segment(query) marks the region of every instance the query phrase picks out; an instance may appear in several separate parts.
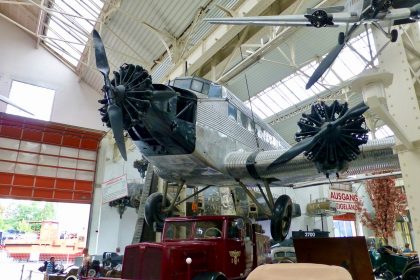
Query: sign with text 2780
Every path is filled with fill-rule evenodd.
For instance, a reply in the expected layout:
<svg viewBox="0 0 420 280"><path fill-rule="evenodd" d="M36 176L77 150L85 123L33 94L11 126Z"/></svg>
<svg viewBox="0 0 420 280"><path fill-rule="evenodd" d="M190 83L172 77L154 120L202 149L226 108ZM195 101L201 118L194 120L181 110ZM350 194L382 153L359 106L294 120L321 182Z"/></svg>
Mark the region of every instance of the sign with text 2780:
<svg viewBox="0 0 420 280"><path fill-rule="evenodd" d="M102 184L102 202L103 204L126 196L128 195L127 184L126 175L122 175L122 176L114 178Z"/></svg>
<svg viewBox="0 0 420 280"><path fill-rule="evenodd" d="M359 202L359 198L356 193L346 191L336 190L330 190L329 197L330 200L336 202L336 206L338 211L342 212L353 213L357 212L357 206L356 204L358 200Z"/></svg>

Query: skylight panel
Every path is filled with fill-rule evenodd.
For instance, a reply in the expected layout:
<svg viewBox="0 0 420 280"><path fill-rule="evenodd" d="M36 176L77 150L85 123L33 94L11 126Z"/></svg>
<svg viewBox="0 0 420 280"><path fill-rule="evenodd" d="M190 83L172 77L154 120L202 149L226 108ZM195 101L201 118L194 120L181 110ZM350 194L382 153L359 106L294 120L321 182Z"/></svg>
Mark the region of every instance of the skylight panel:
<svg viewBox="0 0 420 280"><path fill-rule="evenodd" d="M282 96L278 94L274 91L271 90L266 93L266 94L278 108L280 110L281 110L286 107L288 103ZM278 111L277 109L276 111Z"/></svg>
<svg viewBox="0 0 420 280"><path fill-rule="evenodd" d="M272 112L275 112L279 110L280 109L278 105L274 102L272 98L266 94L264 95L262 95L259 97L262 102L268 107L269 107Z"/></svg>
<svg viewBox="0 0 420 280"><path fill-rule="evenodd" d="M256 108L257 107L262 113L267 116L274 114L274 112L263 102L258 98L252 101Z"/></svg>
<svg viewBox="0 0 420 280"><path fill-rule="evenodd" d="M307 81L319 64L319 62L315 60L304 66L294 73L264 90L251 99L254 109L264 112L264 115L270 116L288 108L298 103L331 87L339 84L361 73L366 68L371 67L368 63L376 54L376 50L374 45L374 41L369 30L369 41L372 45L370 50L366 33L363 33L349 41L352 48L348 47L343 50L338 57L335 62L320 81L322 84L317 83L308 90L305 89ZM266 95L277 102L277 105L270 103L270 108L273 113L267 110L267 105L261 105L264 108L260 108L261 100L266 100ZM378 62L376 58L374 64L375 66ZM354 48L359 54L355 53Z"/></svg>
<svg viewBox="0 0 420 280"><path fill-rule="evenodd" d="M254 106L253 105L252 109L255 114L259 116L258 117L262 118L262 119L267 117L268 116L261 111L261 110ZM249 102L246 104L244 104L250 108Z"/></svg>
<svg viewBox="0 0 420 280"><path fill-rule="evenodd" d="M376 130L376 131L375 135L377 139L381 139L389 137L394 135L393 131L386 125L385 125Z"/></svg>
<svg viewBox="0 0 420 280"><path fill-rule="evenodd" d="M281 82L276 85L275 90L281 95L283 99L287 101L288 107L294 104L299 102L300 100L294 92L290 91L290 89L285 86L283 82Z"/></svg>
<svg viewBox="0 0 420 280"><path fill-rule="evenodd" d="M77 66L89 37L103 6L103 0L56 0L51 2L51 9L55 11L48 14L46 21L44 42L49 48L62 57L72 65Z"/></svg>

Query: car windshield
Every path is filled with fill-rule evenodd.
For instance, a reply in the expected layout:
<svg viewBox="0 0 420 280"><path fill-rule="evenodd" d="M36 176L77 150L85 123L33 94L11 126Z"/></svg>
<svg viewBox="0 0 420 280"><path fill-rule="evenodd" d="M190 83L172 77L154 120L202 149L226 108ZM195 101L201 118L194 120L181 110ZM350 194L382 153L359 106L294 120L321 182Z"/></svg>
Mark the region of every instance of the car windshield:
<svg viewBox="0 0 420 280"><path fill-rule="evenodd" d="M200 221L196 223L194 238L199 239L205 239L222 238L223 233L223 221Z"/></svg>
<svg viewBox="0 0 420 280"><path fill-rule="evenodd" d="M164 235L164 240L181 240L190 239L191 235L192 228L193 222L171 222L167 223L166 228Z"/></svg>

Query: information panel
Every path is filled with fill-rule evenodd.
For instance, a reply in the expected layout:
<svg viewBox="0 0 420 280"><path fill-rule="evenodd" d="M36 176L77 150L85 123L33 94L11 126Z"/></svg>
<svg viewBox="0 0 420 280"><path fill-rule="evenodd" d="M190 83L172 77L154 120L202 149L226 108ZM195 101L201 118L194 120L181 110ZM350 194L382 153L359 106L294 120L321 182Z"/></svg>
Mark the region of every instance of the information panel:
<svg viewBox="0 0 420 280"><path fill-rule="evenodd" d="M114 178L102 184L102 202L103 204L126 196L128 195L126 175L122 175L122 176Z"/></svg>

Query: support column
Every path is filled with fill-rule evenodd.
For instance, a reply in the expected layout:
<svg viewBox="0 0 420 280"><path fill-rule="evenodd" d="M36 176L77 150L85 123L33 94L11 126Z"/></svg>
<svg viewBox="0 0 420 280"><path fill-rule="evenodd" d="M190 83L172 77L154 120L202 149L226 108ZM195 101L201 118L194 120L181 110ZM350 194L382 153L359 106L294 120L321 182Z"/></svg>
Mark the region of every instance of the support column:
<svg viewBox="0 0 420 280"><path fill-rule="evenodd" d="M406 145L402 144L402 139L397 139L396 150L398 154L410 211L415 238L414 243L414 249L420 250L420 208L419 204L420 196L420 121L420 114L419 105L414 86L414 83L405 49L404 49L400 30L399 38L396 43L391 43L379 56L379 67L381 71L385 71L393 74L393 81L391 85L385 89L385 94L388 111L397 124L398 123L406 139L413 144L411 148L407 148ZM390 40L374 27L372 31L377 51ZM416 25L411 28L418 28Z"/></svg>

